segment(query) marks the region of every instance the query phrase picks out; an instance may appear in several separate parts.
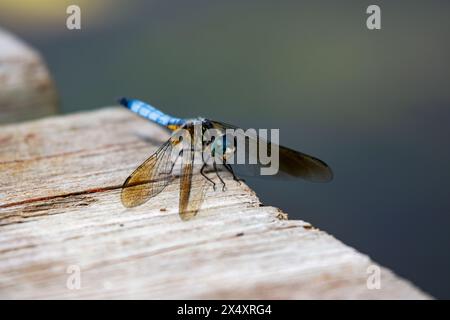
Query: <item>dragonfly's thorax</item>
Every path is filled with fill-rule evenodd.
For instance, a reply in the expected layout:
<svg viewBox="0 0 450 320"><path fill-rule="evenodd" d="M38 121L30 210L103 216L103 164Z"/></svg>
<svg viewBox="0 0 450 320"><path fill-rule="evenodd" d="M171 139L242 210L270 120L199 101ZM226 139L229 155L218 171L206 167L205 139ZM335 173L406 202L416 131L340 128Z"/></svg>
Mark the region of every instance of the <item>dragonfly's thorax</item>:
<svg viewBox="0 0 450 320"><path fill-rule="evenodd" d="M209 120L202 118L198 117L200 118L187 119L181 128L186 129L190 131L195 130L193 129L197 130L203 134L204 134L206 130L210 129L214 129L212 124Z"/></svg>
<svg viewBox="0 0 450 320"><path fill-rule="evenodd" d="M191 135L194 139L201 139L203 147L209 146L213 156L217 156L225 158L232 156L235 151L234 141L233 137L227 136L225 132L214 127L214 123L207 119L198 117L200 118L190 119L186 120L185 124L180 128L183 129L188 130Z"/></svg>
<svg viewBox="0 0 450 320"><path fill-rule="evenodd" d="M228 136L224 134L216 138L212 143L211 149L212 151L212 156L218 156L226 160L230 158L234 155L236 149L235 148L234 139L227 137Z"/></svg>

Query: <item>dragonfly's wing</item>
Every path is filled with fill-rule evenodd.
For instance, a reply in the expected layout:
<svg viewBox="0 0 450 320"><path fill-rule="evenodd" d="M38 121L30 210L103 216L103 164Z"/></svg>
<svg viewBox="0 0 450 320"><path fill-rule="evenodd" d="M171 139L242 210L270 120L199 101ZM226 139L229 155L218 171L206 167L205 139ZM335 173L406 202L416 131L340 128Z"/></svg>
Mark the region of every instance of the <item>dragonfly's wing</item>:
<svg viewBox="0 0 450 320"><path fill-rule="evenodd" d="M172 142L170 139L165 143L129 176L124 183L122 187L121 199L124 206L127 207L134 207L144 203L162 191L173 179L172 171L174 163L177 159L173 159L173 147Z"/></svg>
<svg viewBox="0 0 450 320"><path fill-rule="evenodd" d="M273 176L281 178L286 177L302 178L309 181L316 182L327 182L333 180L333 174L331 169L326 163L319 159L314 157L291 149L283 146L279 146L273 143L267 141L256 135L246 134L245 131L237 131L236 136L241 136L246 140L254 143L258 143L262 142L267 143L268 151L275 147L279 147L279 172ZM260 174L261 164L247 164L245 165L235 165L236 171L240 175L259 176ZM214 128L225 132L226 129L239 129L238 127L220 122L208 120L213 124ZM250 159L257 160L258 156L256 152L252 154L249 150L251 148L245 148L246 159Z"/></svg>
<svg viewBox="0 0 450 320"><path fill-rule="evenodd" d="M279 145L280 161L280 165L279 170L286 173L291 176L302 178L309 181L316 182L330 182L333 178L333 173L330 167L323 161L317 158Z"/></svg>
<svg viewBox="0 0 450 320"><path fill-rule="evenodd" d="M179 210L179 213L182 220L188 220L195 216L199 210L203 201L207 187L207 180L198 175L193 175L195 163L195 154L194 141L191 145L183 149L183 153L180 180Z"/></svg>

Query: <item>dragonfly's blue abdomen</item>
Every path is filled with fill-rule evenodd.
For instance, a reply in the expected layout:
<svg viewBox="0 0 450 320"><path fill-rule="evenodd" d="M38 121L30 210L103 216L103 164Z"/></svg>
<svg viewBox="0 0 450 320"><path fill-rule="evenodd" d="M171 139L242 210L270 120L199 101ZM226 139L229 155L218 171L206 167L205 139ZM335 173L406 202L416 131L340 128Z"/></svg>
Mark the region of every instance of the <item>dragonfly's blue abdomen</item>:
<svg viewBox="0 0 450 320"><path fill-rule="evenodd" d="M179 118L173 117L164 113L152 106L142 101L135 99L129 99L124 97L124 98L119 99L119 103L129 109L133 112L143 117L163 126L180 126L184 124L186 120Z"/></svg>

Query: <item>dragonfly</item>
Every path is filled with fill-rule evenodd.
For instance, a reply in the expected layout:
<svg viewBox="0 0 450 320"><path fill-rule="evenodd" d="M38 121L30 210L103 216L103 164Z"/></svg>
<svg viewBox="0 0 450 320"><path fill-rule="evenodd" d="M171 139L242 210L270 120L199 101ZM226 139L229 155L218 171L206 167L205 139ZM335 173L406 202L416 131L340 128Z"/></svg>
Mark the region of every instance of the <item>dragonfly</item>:
<svg viewBox="0 0 450 320"><path fill-rule="evenodd" d="M189 119L177 118L164 113L151 105L140 100L123 97L118 100L120 104L136 114L170 130L172 134L168 140L164 143L127 178L122 186L121 195L122 204L128 208L135 207L143 204L160 193L172 182L179 177L179 201L178 208L179 215L182 220L188 220L194 217L199 211L209 185L216 191L216 183L210 175L215 174L222 185L222 190L225 191L226 185L220 174L224 171L228 171L236 182L242 183L240 176L257 176L259 171L264 165L255 161L250 164L244 165L245 170L236 170L242 164L233 164L232 158L236 151L237 139L242 138L247 141L266 144L268 150L278 149L278 172L272 176L280 178L299 178L313 182L330 182L333 178L333 173L330 167L323 161L317 158L295 150L273 143L268 139L257 134L249 134L237 127L229 124L200 117ZM245 157L257 159L256 149L245 148ZM236 133L233 137L227 133L231 129ZM208 136L204 133L212 130L215 134ZM195 133L200 131L200 136Z"/></svg>

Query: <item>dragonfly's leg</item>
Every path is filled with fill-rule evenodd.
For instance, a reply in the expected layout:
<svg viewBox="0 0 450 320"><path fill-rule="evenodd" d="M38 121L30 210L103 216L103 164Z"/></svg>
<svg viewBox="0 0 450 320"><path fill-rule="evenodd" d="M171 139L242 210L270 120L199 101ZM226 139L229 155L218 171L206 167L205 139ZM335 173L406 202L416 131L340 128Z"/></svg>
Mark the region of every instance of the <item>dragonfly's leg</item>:
<svg viewBox="0 0 450 320"><path fill-rule="evenodd" d="M234 180L240 183L243 182L245 182L245 180L238 178L235 174L232 167L231 166L231 165L225 162L224 161L224 165L227 170L232 174L233 178L233 180Z"/></svg>
<svg viewBox="0 0 450 320"><path fill-rule="evenodd" d="M205 167L206 169L207 163L204 158L204 152L202 152L201 155L203 164L200 170L200 174L211 183L212 183L214 192L216 189L216 185L214 181L207 176L206 175L204 172ZM203 141L202 143L204 144ZM203 145L202 148L203 150Z"/></svg>
<svg viewBox="0 0 450 320"><path fill-rule="evenodd" d="M212 183L213 187L214 192L216 189L216 185L214 181L207 176L204 172L205 167L207 166L205 162L200 169L200 174L211 183Z"/></svg>
<svg viewBox="0 0 450 320"><path fill-rule="evenodd" d="M225 191L226 189L226 185L222 178L219 174L216 163L214 160L213 165L213 166L217 176L221 182L222 184L222 191Z"/></svg>

